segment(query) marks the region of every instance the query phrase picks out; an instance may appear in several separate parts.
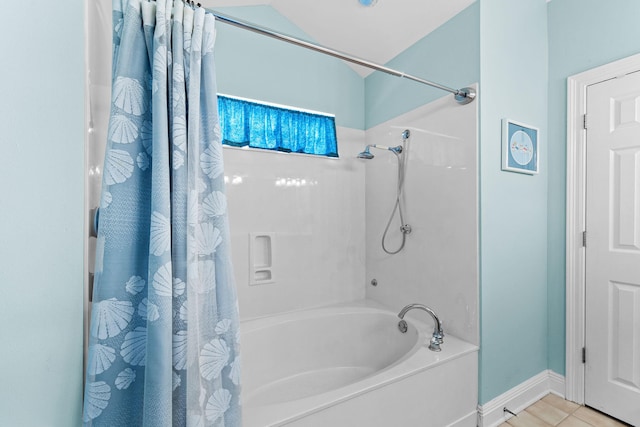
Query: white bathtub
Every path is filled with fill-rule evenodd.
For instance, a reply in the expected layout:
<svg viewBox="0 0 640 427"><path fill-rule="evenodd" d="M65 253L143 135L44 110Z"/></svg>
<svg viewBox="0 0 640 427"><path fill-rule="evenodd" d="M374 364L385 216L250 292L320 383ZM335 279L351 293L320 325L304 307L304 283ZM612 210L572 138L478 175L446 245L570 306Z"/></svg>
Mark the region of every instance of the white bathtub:
<svg viewBox="0 0 640 427"><path fill-rule="evenodd" d="M399 333L397 313L387 311L369 300L354 304L302 311L248 321L241 323L242 378L243 384L243 427L289 426L338 427L387 427L394 426L413 427L472 427L476 425L477 385L477 347L447 334L441 352L432 352L426 347L433 328L431 321L419 322L410 320L407 334Z"/></svg>

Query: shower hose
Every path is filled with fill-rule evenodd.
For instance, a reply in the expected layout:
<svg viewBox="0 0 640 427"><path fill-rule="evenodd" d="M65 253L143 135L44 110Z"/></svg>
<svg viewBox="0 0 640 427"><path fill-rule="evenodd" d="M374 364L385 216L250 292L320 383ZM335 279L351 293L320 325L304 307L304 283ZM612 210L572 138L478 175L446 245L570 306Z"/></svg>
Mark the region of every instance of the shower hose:
<svg viewBox="0 0 640 427"><path fill-rule="evenodd" d="M383 234L381 243L384 252L391 255L399 253L404 248L406 240L406 235L411 232L411 227L407 224L405 224L404 219L401 200L403 193L405 173L405 158L406 154L404 149L402 154L392 150L391 151L396 155L398 163L398 168L397 187L395 203L392 211ZM399 247L395 250L389 250L385 242L389 230L395 216L398 211L401 226L400 230L402 234L402 241ZM403 143L409 138L403 135Z"/></svg>

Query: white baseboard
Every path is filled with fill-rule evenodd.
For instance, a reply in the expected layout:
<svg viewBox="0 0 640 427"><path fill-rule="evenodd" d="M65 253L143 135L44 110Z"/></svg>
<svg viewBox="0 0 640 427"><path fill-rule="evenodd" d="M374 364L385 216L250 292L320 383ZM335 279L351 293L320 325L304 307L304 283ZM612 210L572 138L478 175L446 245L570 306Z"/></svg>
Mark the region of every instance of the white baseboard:
<svg viewBox="0 0 640 427"><path fill-rule="evenodd" d="M518 413L548 394L553 393L564 398L565 382L564 377L550 370L546 370L527 380L499 396L484 404L478 406L478 427L496 427L513 416L503 411L505 407L517 414Z"/></svg>
<svg viewBox="0 0 640 427"><path fill-rule="evenodd" d="M550 392L565 399L565 377L553 371L548 370L549 376L549 380Z"/></svg>

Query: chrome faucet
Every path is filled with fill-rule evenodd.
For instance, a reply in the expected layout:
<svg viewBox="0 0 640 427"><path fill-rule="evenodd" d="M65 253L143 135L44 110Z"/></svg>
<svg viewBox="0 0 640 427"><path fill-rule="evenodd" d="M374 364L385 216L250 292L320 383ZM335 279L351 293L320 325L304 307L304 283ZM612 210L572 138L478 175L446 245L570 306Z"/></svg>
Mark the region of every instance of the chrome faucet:
<svg viewBox="0 0 640 427"><path fill-rule="evenodd" d="M433 310L426 306L421 304L409 304L402 309L398 315L401 320L398 324L398 328L402 333L406 333L408 329L407 321L403 320L407 312L413 309L420 309L430 314L434 322L434 330L428 348L433 351L441 351L440 345L444 342L444 334L440 320Z"/></svg>

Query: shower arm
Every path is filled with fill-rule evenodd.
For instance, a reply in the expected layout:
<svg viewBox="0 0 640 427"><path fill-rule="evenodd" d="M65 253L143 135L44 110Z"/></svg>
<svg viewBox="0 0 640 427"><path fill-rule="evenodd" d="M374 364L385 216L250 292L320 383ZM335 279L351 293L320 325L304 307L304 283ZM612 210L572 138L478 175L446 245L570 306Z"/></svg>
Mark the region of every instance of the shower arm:
<svg viewBox="0 0 640 427"><path fill-rule="evenodd" d="M383 150L387 150L395 153L398 154L402 153L403 149L401 145L393 147L381 145L379 144L371 144L367 147L374 148L375 148Z"/></svg>
<svg viewBox="0 0 640 427"><path fill-rule="evenodd" d="M308 49L378 71L398 77L404 78L442 90L449 92L454 95L455 99L460 105L465 105L473 101L476 97L476 90L470 87L466 87L459 89L453 88L433 82L366 60L317 44L302 40L279 32L228 16L222 15L214 11L209 9L209 11L218 21L243 29L247 30Z"/></svg>

